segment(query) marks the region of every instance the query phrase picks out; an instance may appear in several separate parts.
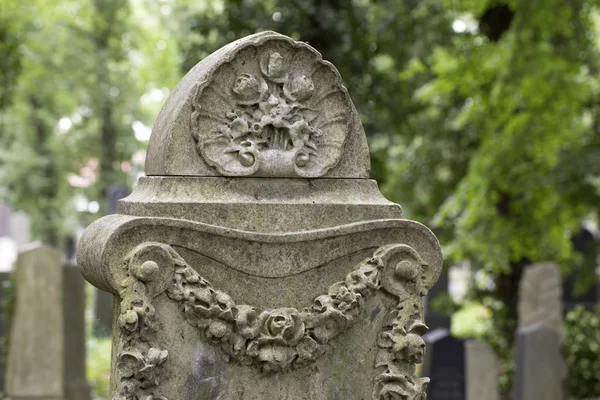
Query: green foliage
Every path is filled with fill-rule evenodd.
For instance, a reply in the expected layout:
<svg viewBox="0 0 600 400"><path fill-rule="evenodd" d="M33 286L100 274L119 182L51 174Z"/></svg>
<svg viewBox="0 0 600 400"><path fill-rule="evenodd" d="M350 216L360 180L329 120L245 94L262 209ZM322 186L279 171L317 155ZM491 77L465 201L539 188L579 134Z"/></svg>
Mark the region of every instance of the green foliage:
<svg viewBox="0 0 600 400"><path fill-rule="evenodd" d="M568 378L567 383L568 391L573 398L582 399L600 396L600 377L598 373L600 369L600 306L593 312L587 311L580 306L566 314L563 351L568 367Z"/></svg>
<svg viewBox="0 0 600 400"><path fill-rule="evenodd" d="M110 399L110 388L109 384L110 378L111 352L111 345L112 343L110 338L99 338L89 337L86 343L87 355L87 378L89 383L92 388L92 395L95 400Z"/></svg>

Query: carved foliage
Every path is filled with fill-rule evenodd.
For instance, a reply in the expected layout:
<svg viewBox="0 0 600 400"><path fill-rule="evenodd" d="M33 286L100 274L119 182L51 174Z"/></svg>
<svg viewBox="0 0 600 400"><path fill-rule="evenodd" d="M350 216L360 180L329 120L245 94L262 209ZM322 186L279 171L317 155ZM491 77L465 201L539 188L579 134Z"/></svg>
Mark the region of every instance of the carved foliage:
<svg viewBox="0 0 600 400"><path fill-rule="evenodd" d="M298 48L255 48L251 59L239 55L212 74L215 82L201 84L193 102L192 126L198 150L208 164L215 167L221 174L229 176L245 176L255 174L265 176L291 176L314 177L321 176L338 162L346 139L349 110L349 99L333 67L302 46ZM215 87L217 81L221 87Z"/></svg>
<svg viewBox="0 0 600 400"><path fill-rule="evenodd" d="M151 298L163 293L178 303L188 323L198 328L206 340L220 347L230 359L245 365L256 367L267 373L284 372L309 364L326 352L328 342L341 334L350 327L363 310L365 300L381 289L397 298L398 304L386 317L378 341L379 350L375 366L378 370L372 399L424 400L428 378L416 378L415 364L422 362L425 345L421 337L428 328L423 324L421 296L425 291L425 264L413 248L405 245L389 245L378 248L371 258L360 263L341 281L330 286L327 293L316 298L310 307L302 310L287 308L260 310L249 305L238 304L227 294L216 289L193 269L170 246L158 243L144 243L134 249L125 260L126 277L121 284L121 309L118 321L119 334L117 370L118 382L117 392L113 400L167 400L159 392L161 371L168 358L168 351L157 347L155 335L158 324Z"/></svg>
<svg viewBox="0 0 600 400"><path fill-rule="evenodd" d="M238 305L225 293L215 289L180 257L176 256L175 265L174 284L167 289L167 293L170 298L179 302L188 322L202 330L205 338L212 343L219 345L230 358L246 365L254 365L266 372L283 372L305 365L314 360L325 352L327 342L336 337L348 328L360 313L365 299L370 296L379 288L380 272L382 265L381 258L374 257L361 263L356 269L347 275L345 281L331 285L327 294L317 297L311 307L303 310L292 308L282 308L267 310L260 310L248 305Z"/></svg>
<svg viewBox="0 0 600 400"><path fill-rule="evenodd" d="M420 297L426 293L425 280L425 264L415 250L408 246L402 246L397 249L401 256L396 264L387 263L382 282L382 289L398 298L397 306L386 316L378 341L379 350L376 361L376 367L380 372L375 381L373 400L425 400L427 385L430 378L420 378L416 376L416 364L422 363L425 352L425 343L421 336L428 330L423 321L423 305Z"/></svg>
<svg viewBox="0 0 600 400"><path fill-rule="evenodd" d="M152 298L164 291L164 283L166 276L172 268L170 247L156 243L147 243L139 246L124 260L125 278L121 283L122 288L119 294L121 298L120 313L118 320L119 338L117 356L117 370L119 382L113 400L168 400L157 391L160 383L161 370L168 357L168 351L153 347L154 334L158 327L158 323Z"/></svg>

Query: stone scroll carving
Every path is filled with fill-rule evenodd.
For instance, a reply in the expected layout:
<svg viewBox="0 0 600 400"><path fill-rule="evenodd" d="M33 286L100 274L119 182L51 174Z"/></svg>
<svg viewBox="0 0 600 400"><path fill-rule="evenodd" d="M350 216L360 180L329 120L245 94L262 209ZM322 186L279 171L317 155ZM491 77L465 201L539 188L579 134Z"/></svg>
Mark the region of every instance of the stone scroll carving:
<svg viewBox="0 0 600 400"><path fill-rule="evenodd" d="M378 339L379 353L376 360L373 400L404 399L424 400L428 378L416 378L415 364L422 361L425 345L421 337L428 329L423 323L421 296L425 291L423 284L427 265L412 247L402 244L384 245L374 251L373 256L356 265L346 276L344 280L331 285L327 293L316 297L311 306L302 310L287 308L261 310L249 305L236 304L228 294L215 288L195 270L169 245L151 242L139 245L125 258L123 267L127 273L120 292L121 300L118 328L121 333L117 351L118 387L114 400L167 400L160 391L161 371L169 356L168 349L162 349L156 342L157 317L151 299L163 293L177 303L187 322L200 330L203 339L219 347L229 360L268 373L282 373L308 365L324 354L330 346L329 342L347 330L364 310L365 301L379 290L397 299L397 306L389 312Z"/></svg>
<svg viewBox="0 0 600 400"><path fill-rule="evenodd" d="M212 81L219 81L219 88L211 82L199 85L193 101L192 128L198 151L207 163L225 176L266 176L317 177L322 176L340 160L348 131L350 108L349 98L333 66L305 47L297 47L277 50L267 45L260 48L253 48L253 58L238 57L215 71L212 75Z"/></svg>

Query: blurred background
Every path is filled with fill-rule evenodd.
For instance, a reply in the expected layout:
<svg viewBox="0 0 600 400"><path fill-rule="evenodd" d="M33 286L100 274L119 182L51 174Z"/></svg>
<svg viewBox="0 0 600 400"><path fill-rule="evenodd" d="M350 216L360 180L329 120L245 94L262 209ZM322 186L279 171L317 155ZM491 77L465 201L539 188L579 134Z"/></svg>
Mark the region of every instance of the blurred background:
<svg viewBox="0 0 600 400"><path fill-rule="evenodd" d="M600 186L600 1L596 0L193 0L0 0L0 202L26 221L16 224L27 231L25 241L40 240L72 255L77 234L95 219L115 211L116 200L126 195L143 173L145 150L155 118L168 95L184 74L203 58L230 41L263 30L273 30L311 44L338 68L360 114L371 146L372 175L387 198L402 205L405 217L427 224L440 239L445 255L445 278L427 304L456 337L477 339L490 345L500 361L500 391L510 393L514 362L514 341L518 312L517 290L525 267L536 262L555 262L560 268L566 317L563 353L569 366L568 392L574 398L600 397L600 319L596 305L600 295L598 271ZM96 399L107 399L111 340L96 327L98 292L89 288L87 292L87 375ZM0 263L3 270L10 270L20 241L1 231ZM11 296L7 295L2 309L9 322ZM3 289L10 294L10 279Z"/></svg>

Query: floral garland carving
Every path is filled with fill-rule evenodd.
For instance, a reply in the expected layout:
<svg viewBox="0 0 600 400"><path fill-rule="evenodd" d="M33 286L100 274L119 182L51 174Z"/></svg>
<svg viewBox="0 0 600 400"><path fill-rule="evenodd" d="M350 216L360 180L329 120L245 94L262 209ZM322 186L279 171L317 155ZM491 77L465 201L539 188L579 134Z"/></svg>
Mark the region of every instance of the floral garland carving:
<svg viewBox="0 0 600 400"><path fill-rule="evenodd" d="M288 308L259 310L252 306L236 304L229 295L216 289L202 277L170 246L158 243L144 243L136 248L125 260L126 278L122 281L121 299L121 312L117 323L120 331L117 367L119 382L114 400L168 400L159 393L161 371L168 358L168 351L152 346L158 324L152 298L165 292L170 299L178 302L187 322L201 331L205 340L221 348L230 360L258 368L265 373L286 372L310 364L327 351L329 341L337 337L350 327L363 311L365 301L381 289L398 298L398 305L386 317L377 343L380 348L375 367L381 372L374 380L373 400L424 400L428 378L416 378L415 364L422 362L425 346L421 336L427 329L422 320L423 269L425 265L415 250L408 246L395 244L379 247L371 258L363 261L341 281L330 286L327 294L316 297L311 306L303 310ZM400 261L394 266L390 261L393 256L401 254Z"/></svg>

